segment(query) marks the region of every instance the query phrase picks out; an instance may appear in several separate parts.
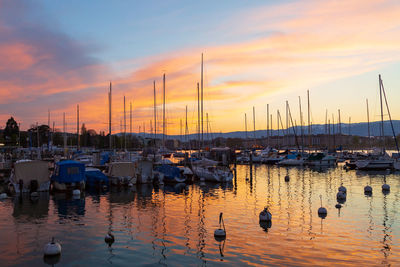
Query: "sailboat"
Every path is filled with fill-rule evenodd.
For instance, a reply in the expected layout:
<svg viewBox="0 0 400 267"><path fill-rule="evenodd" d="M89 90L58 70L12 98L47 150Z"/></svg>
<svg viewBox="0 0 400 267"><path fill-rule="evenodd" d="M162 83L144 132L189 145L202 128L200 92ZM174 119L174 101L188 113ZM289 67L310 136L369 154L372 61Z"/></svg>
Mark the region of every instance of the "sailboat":
<svg viewBox="0 0 400 267"><path fill-rule="evenodd" d="M203 143L203 81L203 53L201 56L201 97L200 96L199 83L197 83L198 107L198 131L199 155L201 159L193 162L193 174L197 177L202 181L217 182L227 182L232 181L233 177L232 171L228 167L217 166L217 162L210 160L206 159L201 151L201 147ZM201 99L201 106L200 105L200 97ZM202 108L200 112L200 107ZM201 116L201 121L199 120Z"/></svg>
<svg viewBox="0 0 400 267"><path fill-rule="evenodd" d="M299 151L300 151L300 147L298 141L296 131L296 125L294 125L289 106L288 101L286 101L286 124L287 138L289 138L289 131L290 123L291 121L294 136L296 145L297 146L297 150L296 152L292 152L288 151L288 153L286 157L277 163L278 165L283 166L303 166L304 162L304 159L302 155ZM287 145L289 148L289 139Z"/></svg>
<svg viewBox="0 0 400 267"><path fill-rule="evenodd" d="M165 79L165 74L163 74L163 132L162 136L163 140L163 146L157 152L162 155L162 159L158 161L154 162L155 166L154 169L155 173L159 178L161 180L165 183L184 183L186 180L186 178L178 167L172 166L172 162L167 158L171 157L172 152L167 149L165 145L166 129L165 104L166 106ZM155 84L154 86L154 117L156 122L156 117L155 88ZM154 143L156 146L156 134L154 137ZM156 124L155 122L155 133L156 131Z"/></svg>
<svg viewBox="0 0 400 267"><path fill-rule="evenodd" d="M386 105L388 112L393 132L394 134L394 130L390 115L389 108L387 102L382 80L379 74L379 84L380 96L381 118L381 137L383 141L383 146L381 150L376 153L371 154L369 158L364 160L359 160L355 162L357 169L362 170L381 170L392 169L394 164L394 160L390 158L390 156L386 153L385 148L384 135L383 112L383 103L382 94L384 94ZM396 143L397 146L397 141L395 137Z"/></svg>

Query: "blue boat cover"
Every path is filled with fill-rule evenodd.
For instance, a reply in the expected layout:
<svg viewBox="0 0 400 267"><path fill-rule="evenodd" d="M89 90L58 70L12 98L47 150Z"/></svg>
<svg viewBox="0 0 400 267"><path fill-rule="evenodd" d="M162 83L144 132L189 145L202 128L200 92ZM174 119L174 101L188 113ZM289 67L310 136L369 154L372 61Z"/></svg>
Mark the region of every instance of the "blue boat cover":
<svg viewBox="0 0 400 267"><path fill-rule="evenodd" d="M287 159L296 159L297 158L297 154L288 154L287 157Z"/></svg>
<svg viewBox="0 0 400 267"><path fill-rule="evenodd" d="M105 163L109 162L110 154L110 152L102 152L100 156L101 156L100 163L101 165L105 165Z"/></svg>
<svg viewBox="0 0 400 267"><path fill-rule="evenodd" d="M109 181L108 177L99 170L97 169L93 170L93 169L91 170L85 170L86 181L87 183L88 184L92 186L98 184L103 183L104 185L108 185Z"/></svg>
<svg viewBox="0 0 400 267"><path fill-rule="evenodd" d="M180 169L177 167L165 164L158 166L155 169L155 170L164 174L164 179L173 180L176 178L174 177L180 178Z"/></svg>
<svg viewBox="0 0 400 267"><path fill-rule="evenodd" d="M55 173L52 175L51 180L60 183L75 183L83 181L85 181L85 164L77 161L67 160L65 161L61 161L57 163L56 164Z"/></svg>

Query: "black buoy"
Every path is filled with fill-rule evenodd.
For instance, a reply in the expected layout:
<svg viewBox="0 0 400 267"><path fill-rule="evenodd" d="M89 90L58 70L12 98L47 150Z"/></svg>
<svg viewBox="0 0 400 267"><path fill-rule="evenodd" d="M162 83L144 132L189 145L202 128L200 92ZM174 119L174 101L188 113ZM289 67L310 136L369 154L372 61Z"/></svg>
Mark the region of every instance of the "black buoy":
<svg viewBox="0 0 400 267"><path fill-rule="evenodd" d="M261 211L259 215L259 221L271 221L272 219L272 214L269 212L268 207L265 207L264 210Z"/></svg>
<svg viewBox="0 0 400 267"><path fill-rule="evenodd" d="M372 187L369 185L368 185L364 187L364 191L365 195L372 195Z"/></svg>
<svg viewBox="0 0 400 267"><path fill-rule="evenodd" d="M286 181L284 182L289 182L290 178L289 175L286 175L284 179Z"/></svg>
<svg viewBox="0 0 400 267"><path fill-rule="evenodd" d="M390 186L387 184L383 184L382 187L382 191L385 192L386 190L386 192L390 191Z"/></svg>
<svg viewBox="0 0 400 267"><path fill-rule="evenodd" d="M320 198L321 206L318 210L318 216L323 219L326 218L327 214L327 210L326 208L322 206L322 195L320 195Z"/></svg>
<svg viewBox="0 0 400 267"><path fill-rule="evenodd" d="M105 239L104 239L106 243L110 246L114 243L115 239L113 233L112 235L111 230L109 230L105 237Z"/></svg>

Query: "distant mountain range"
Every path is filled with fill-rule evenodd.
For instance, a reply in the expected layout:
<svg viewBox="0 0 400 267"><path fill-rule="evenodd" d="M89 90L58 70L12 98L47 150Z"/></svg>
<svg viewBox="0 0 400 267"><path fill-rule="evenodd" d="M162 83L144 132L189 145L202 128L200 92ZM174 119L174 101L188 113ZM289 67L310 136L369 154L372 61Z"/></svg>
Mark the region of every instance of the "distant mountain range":
<svg viewBox="0 0 400 267"><path fill-rule="evenodd" d="M349 135L368 136L368 122L362 122L360 123L350 123L352 124L345 123L330 125L330 134L337 133L341 130L341 134ZM209 133L209 139L220 137L227 138L246 138L246 132L244 131L234 131L236 132L218 133ZM380 136L381 121L370 122L370 136ZM254 133L256 138L267 137L267 132L265 128L264 130L248 131L247 136L249 138L254 138ZM325 124L317 124L312 126L312 134L324 134L327 127ZM303 128L304 134L308 134L308 126L304 126L302 127L298 126L289 128L289 133L293 135L294 131L293 129L294 127L297 135L301 135L301 128ZM390 121L384 121L384 136L392 136L392 130L391 126ZM393 126L396 136L400 134L400 120L393 120ZM168 135L167 139L179 139L182 137L179 135ZM197 139L198 137L197 133L195 134L189 134L188 137L190 139ZM279 130L272 130L270 135L274 136L278 135L278 131ZM132 135L144 137L144 133L135 133ZM146 132L146 137L151 137L153 136ZM157 134L157 138L162 138L162 134ZM208 134L204 133L204 139L207 139L207 135ZM282 129L281 131L280 129L279 134L283 135Z"/></svg>

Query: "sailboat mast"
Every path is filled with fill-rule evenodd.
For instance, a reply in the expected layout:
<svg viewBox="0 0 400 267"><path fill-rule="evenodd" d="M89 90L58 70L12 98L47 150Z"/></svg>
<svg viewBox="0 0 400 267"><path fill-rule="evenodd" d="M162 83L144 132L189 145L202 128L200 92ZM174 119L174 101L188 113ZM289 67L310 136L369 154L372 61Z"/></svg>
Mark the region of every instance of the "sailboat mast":
<svg viewBox="0 0 400 267"><path fill-rule="evenodd" d="M303 123L303 117L301 105L301 98L299 95L298 99L299 97L299 104L300 120L301 134L302 148L302 152L304 152L304 138Z"/></svg>
<svg viewBox="0 0 400 267"><path fill-rule="evenodd" d="M79 127L79 103L77 106L77 150L79 150L80 146L80 142Z"/></svg>
<svg viewBox="0 0 400 267"><path fill-rule="evenodd" d="M206 139L208 142L209 138L209 124L208 111L206 114Z"/></svg>
<svg viewBox="0 0 400 267"><path fill-rule="evenodd" d="M269 104L267 104L267 145L269 148L270 144L270 140L269 127Z"/></svg>
<svg viewBox="0 0 400 267"><path fill-rule="evenodd" d="M128 143L130 143L130 147L132 147L132 137L131 139L132 135L132 102L130 102L130 127L129 138L130 142Z"/></svg>
<svg viewBox="0 0 400 267"><path fill-rule="evenodd" d="M165 142L166 126L165 109L166 94L165 91L165 72L163 75L163 147L165 147Z"/></svg>
<svg viewBox="0 0 400 267"><path fill-rule="evenodd" d="M155 81L153 81L154 93L153 92L154 98L154 113L153 111L154 115L154 142L155 142L157 134L157 117L156 100L156 90Z"/></svg>
<svg viewBox="0 0 400 267"><path fill-rule="evenodd" d="M335 134L335 125L334 114L332 114L332 127L333 143L333 148L334 150L336 145Z"/></svg>
<svg viewBox="0 0 400 267"><path fill-rule="evenodd" d="M397 149L398 154L399 152L399 148L397 138L395 134L393 123L392 121L390 112L387 100L386 95L383 84L382 79L380 79L381 86L385 102L388 113L389 118L392 130L394 140L395 140L396 147Z"/></svg>
<svg viewBox="0 0 400 267"><path fill-rule="evenodd" d="M64 154L66 150L66 142L67 144L66 140L67 142L66 135L66 126L65 111L63 114L63 136L64 150Z"/></svg>
<svg viewBox="0 0 400 267"><path fill-rule="evenodd" d="M277 129L278 133L277 131L278 137L278 141L277 143L279 149L280 141L280 132L279 121L280 113L279 115L279 110L277 110Z"/></svg>
<svg viewBox="0 0 400 267"><path fill-rule="evenodd" d="M110 151L112 148L112 129L111 124L112 116L111 111L112 113L112 85L110 81L109 90L109 108L109 145Z"/></svg>
<svg viewBox="0 0 400 267"><path fill-rule="evenodd" d="M197 94L198 98L197 96L198 102L198 120L197 124L198 138L198 144L199 142L198 146L199 152L200 154L200 139L201 141L200 134L200 94L199 83L197 83Z"/></svg>
<svg viewBox="0 0 400 267"><path fill-rule="evenodd" d="M271 113L270 115L270 137L272 140L272 130L273 120L272 122L273 117Z"/></svg>
<svg viewBox="0 0 400 267"><path fill-rule="evenodd" d="M203 52L201 55L201 139L202 147L204 142L203 133Z"/></svg>
<svg viewBox="0 0 400 267"><path fill-rule="evenodd" d="M307 90L307 94L308 110L308 141L309 151L311 147L311 131L310 114L310 103L309 90Z"/></svg>
<svg viewBox="0 0 400 267"><path fill-rule="evenodd" d="M126 107L125 103L126 105L126 99L124 94L124 104L123 102L124 106L124 148L126 151Z"/></svg>
<svg viewBox="0 0 400 267"><path fill-rule="evenodd" d="M325 134L329 133L328 132L328 128L327 130L328 125L327 127L328 115L328 111L326 108L325 121Z"/></svg>
<svg viewBox="0 0 400 267"><path fill-rule="evenodd" d="M289 147L289 122L288 107L288 101L286 101L286 144L288 150Z"/></svg>
<svg viewBox="0 0 400 267"><path fill-rule="evenodd" d="M283 140L281 141L284 141L284 136L285 138L284 132L284 128L283 123L279 110L278 111L278 128L279 126L279 121L280 123L281 129L283 134L283 138L282 138ZM278 129L278 136L279 134L279 127Z"/></svg>
<svg viewBox="0 0 400 267"><path fill-rule="evenodd" d="M185 115L185 141L187 141L188 135L187 137L188 133L188 128L187 113L187 106L186 104Z"/></svg>
<svg viewBox="0 0 400 267"><path fill-rule="evenodd" d="M121 134L123 130L122 119L121 117L120 122L120 134ZM120 149L122 150L123 143L121 139L120 142Z"/></svg>
<svg viewBox="0 0 400 267"><path fill-rule="evenodd" d="M382 93L381 80L381 76L379 73L379 82L380 98L381 115L381 136L383 143L383 151L382 151L384 154L385 150L385 146L384 133L383 116L383 108Z"/></svg>
<svg viewBox="0 0 400 267"><path fill-rule="evenodd" d="M245 133L246 143L248 138L247 131L247 115L245 112L244 116L245 114Z"/></svg>
<svg viewBox="0 0 400 267"><path fill-rule="evenodd" d="M366 99L367 114L368 130L368 134L369 146L371 150L371 143L370 128L370 123L369 112L369 108L368 99Z"/></svg>

